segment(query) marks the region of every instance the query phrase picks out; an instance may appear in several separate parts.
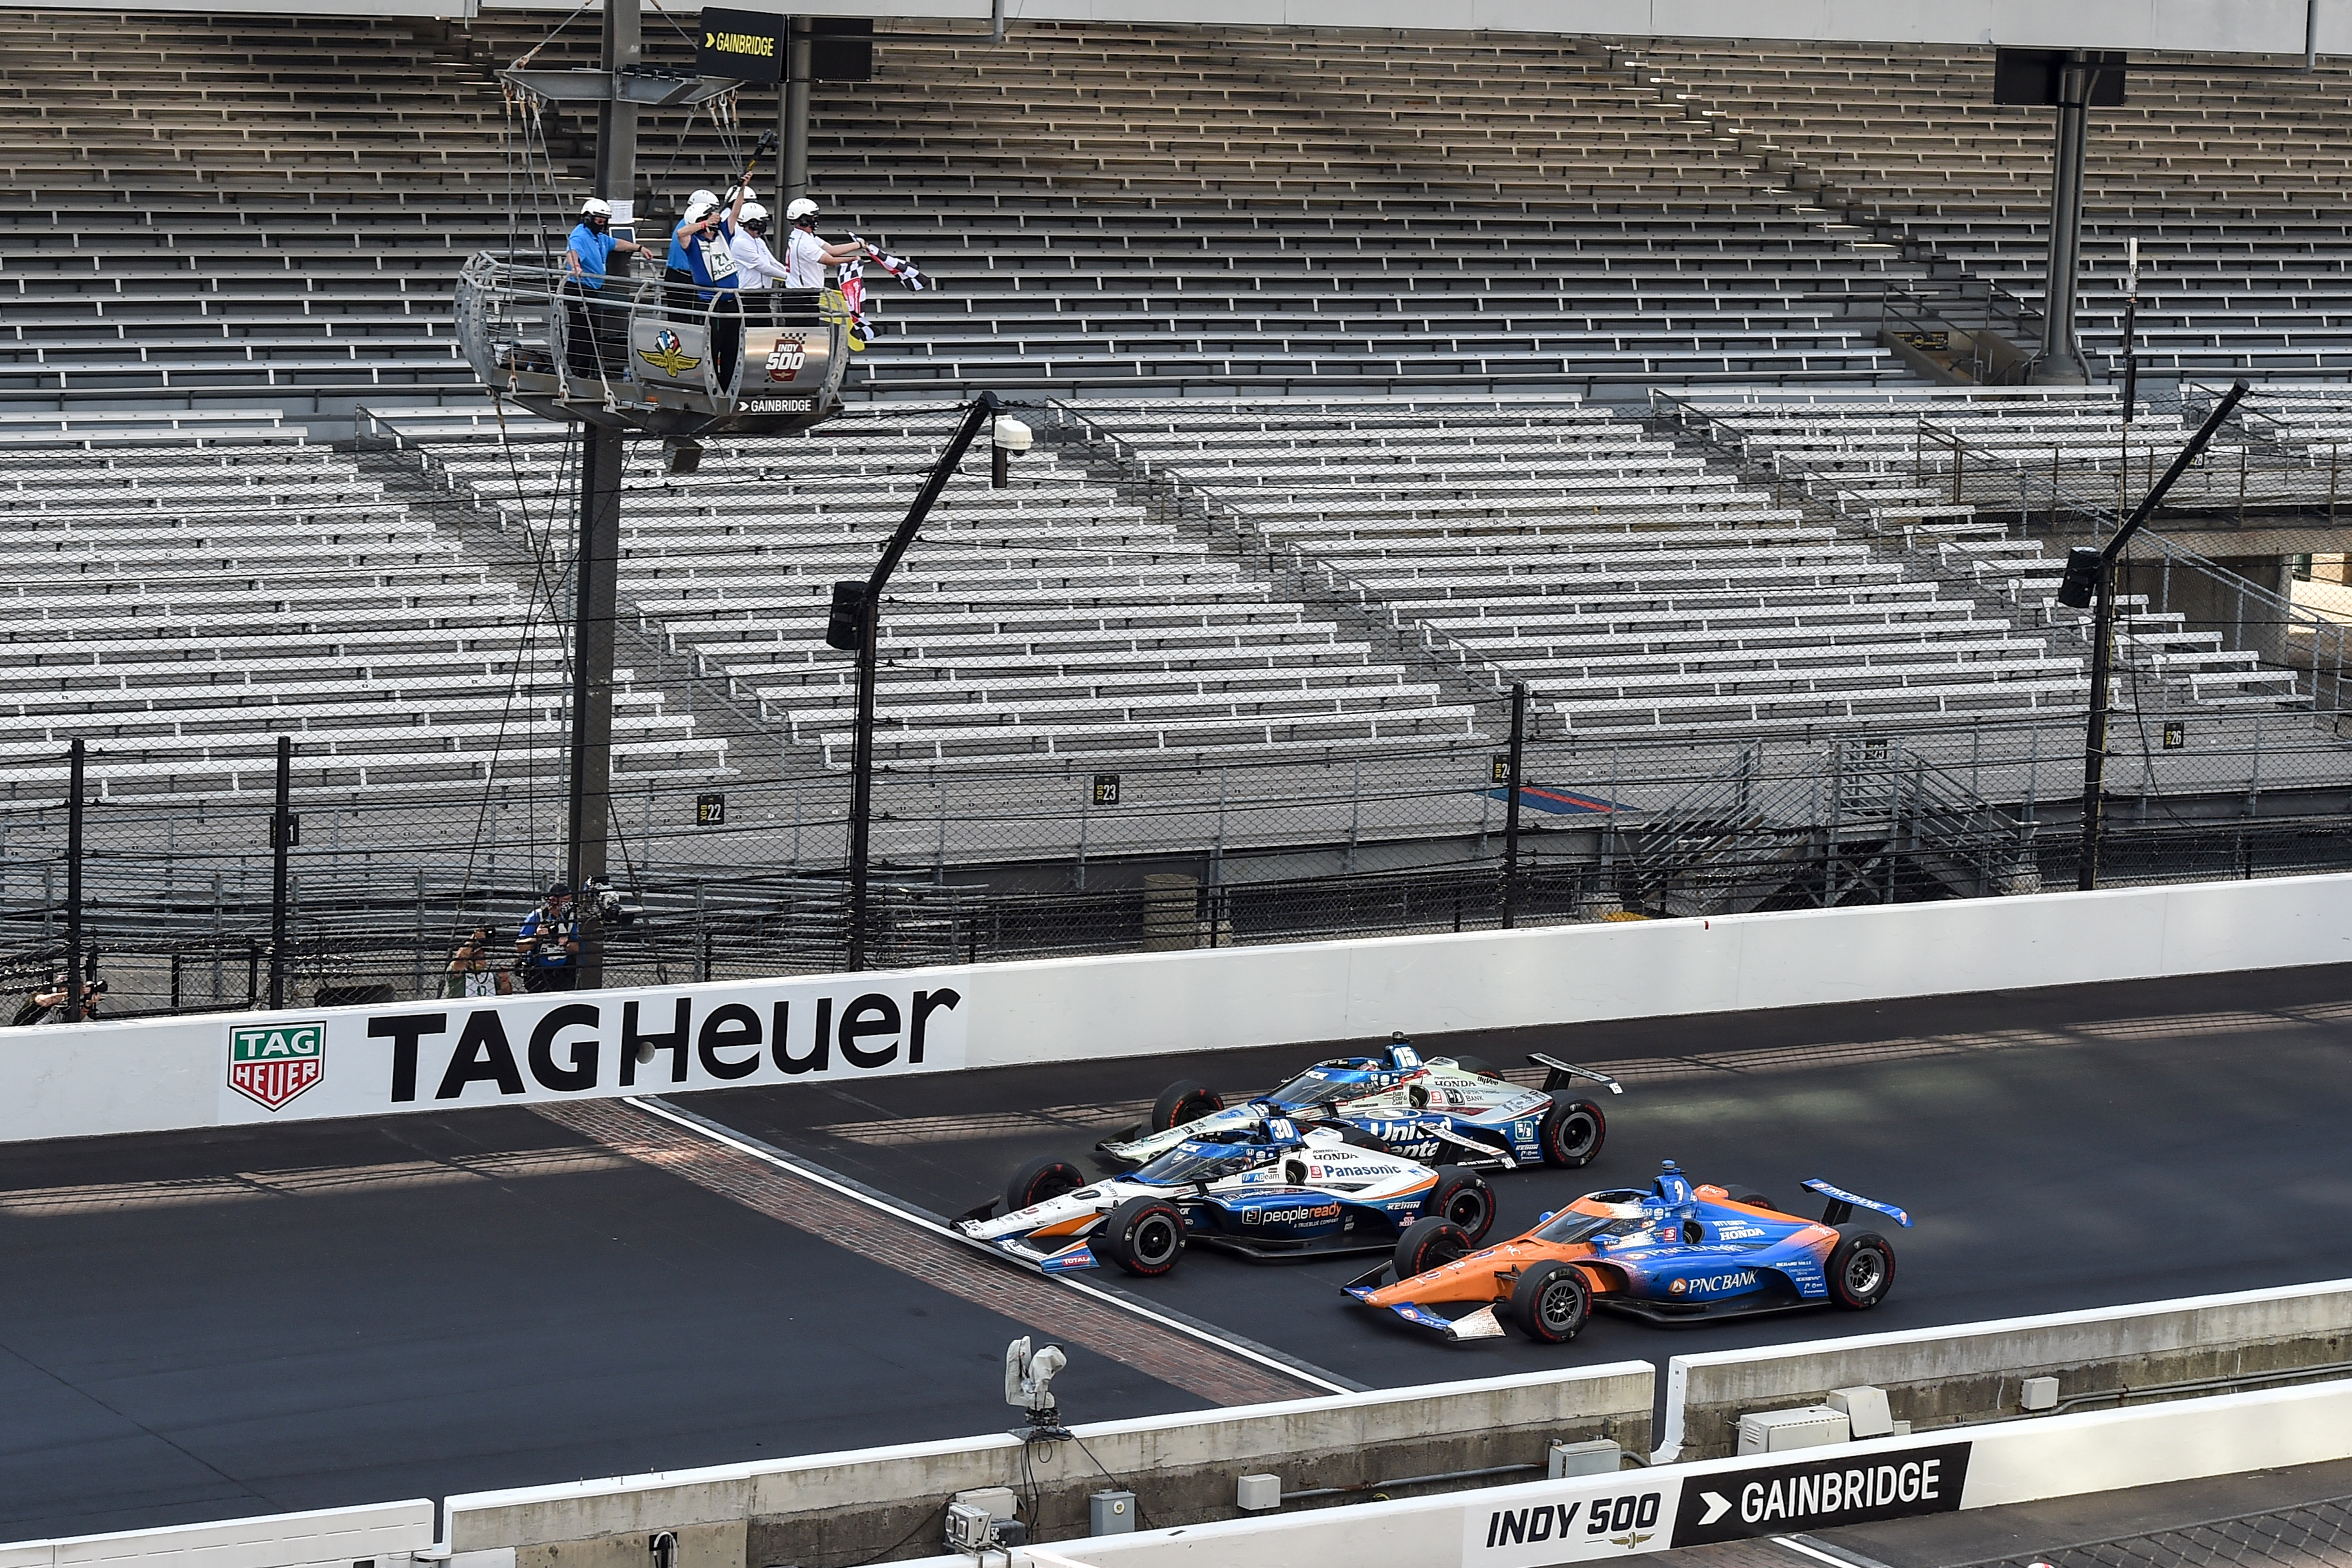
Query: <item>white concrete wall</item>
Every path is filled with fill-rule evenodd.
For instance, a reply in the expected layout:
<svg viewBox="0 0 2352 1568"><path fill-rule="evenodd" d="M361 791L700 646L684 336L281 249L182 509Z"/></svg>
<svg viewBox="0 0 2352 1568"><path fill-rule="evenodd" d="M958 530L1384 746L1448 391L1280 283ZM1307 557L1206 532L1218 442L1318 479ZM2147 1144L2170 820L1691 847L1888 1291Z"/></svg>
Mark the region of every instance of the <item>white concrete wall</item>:
<svg viewBox="0 0 2352 1568"><path fill-rule="evenodd" d="M1604 1416L1649 1415L1655 1368L1643 1361L1076 1426L1086 1449L1063 1444L1030 1452L1024 1475L1022 1439L1007 1434L450 1497L447 1543L459 1552L583 1542L635 1532L737 1522L757 1516L946 1496L962 1489L1036 1481L1046 1486L1097 1474L1097 1464L1118 1476L1229 1462L1237 1474L1278 1464L1281 1456L1452 1433L1568 1426Z"/></svg>
<svg viewBox="0 0 2352 1568"><path fill-rule="evenodd" d="M434 1544L435 1508L431 1500L417 1500L241 1519L195 1525L0 1544L0 1568L162 1568L167 1559L171 1568L342 1568L373 1558L380 1568L408 1568L409 1556Z"/></svg>
<svg viewBox="0 0 2352 1568"><path fill-rule="evenodd" d="M1012 1568L1293 1568L1301 1563L1343 1562L1367 1568L1526 1568L1668 1550L1675 1542L1678 1506L1694 1495L1738 1499L1746 1477L1821 1463L1872 1468L1930 1451L1966 1450L1966 1475L1957 1506L1973 1509L2352 1457L2352 1382L2338 1382L2126 1410L2059 1416L1955 1432L1661 1468L1614 1476L1546 1482L1087 1540L1046 1543L1037 1553L1013 1552ZM1538 1545L1492 1548L1485 1537L1493 1512L1546 1504L1576 1510L1576 1524ZM1655 1525L1645 1532L1589 1531L1582 1526L1597 1499L1655 1496ZM1802 1519L1757 1534L1834 1526ZM970 1557L920 1559L915 1568L947 1568Z"/></svg>
<svg viewBox="0 0 2352 1568"><path fill-rule="evenodd" d="M2352 962L2352 874L1882 907L1108 956L949 969L457 1002L0 1030L0 1142L698 1089L892 1073L1188 1052L1214 1048L1733 1011ZM322 1080L273 1110L230 1086L230 1043L237 1029L292 1021L319 1023L325 1037ZM696 1044L641 1068L621 1063L621 1024L634 1007L642 1031L671 1028L682 1005ZM887 997L904 1023L929 1001L924 1059L914 1061L911 1026L854 1039L841 1034L860 997ZM529 1047L559 1008L595 1008L595 1018L548 1030L539 1057ZM706 1053L703 1030L745 1008L762 1032L720 1032ZM415 1038L412 1083L402 1083L400 1030ZM826 1059L811 1066L817 1016L830 1020ZM593 1069L593 1082L564 1088L560 1069Z"/></svg>

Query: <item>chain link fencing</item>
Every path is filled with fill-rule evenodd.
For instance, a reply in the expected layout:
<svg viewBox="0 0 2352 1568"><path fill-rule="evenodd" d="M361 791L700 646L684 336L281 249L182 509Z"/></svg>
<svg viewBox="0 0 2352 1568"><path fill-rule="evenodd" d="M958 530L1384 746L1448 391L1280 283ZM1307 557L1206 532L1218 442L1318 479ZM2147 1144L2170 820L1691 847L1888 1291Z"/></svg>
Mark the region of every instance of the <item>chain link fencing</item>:
<svg viewBox="0 0 2352 1568"><path fill-rule="evenodd" d="M2113 402L2018 399L2007 416L1814 399L1661 401L1650 420L1555 399L1093 401L1023 408L1039 438L1000 489L974 448L884 599L869 955L896 965L2028 893L2077 879L2087 664L2082 617L2053 600L2067 545L2104 539L2166 428L2199 418L2192 385L2179 406L2133 422L2128 476ZM67 957L68 747L85 747L80 926L112 1015L257 1005L276 973L293 1001L434 995L478 927L494 975L563 865L577 439L509 408L379 414L358 442L322 447L275 428L0 447L0 531L22 564L0 664L20 724L0 779L0 986L29 996ZM657 443L633 445L625 489L604 976L620 984L837 969L845 956L852 661L822 640L833 583L868 572L961 413L951 405L872 405L797 438L719 442L694 473L671 473ZM2340 720L2341 616L2275 562L2328 555L2326 431L2342 397L2250 404L2245 509L2222 441L2129 558L2104 795L2105 884L2341 869L2352 756ZM272 898L278 737L290 739L286 899ZM2042 486L2033 419L2063 421L2053 486ZM1507 784L1515 700L1524 734L1515 858ZM2227 520L2259 557L2190 551Z"/></svg>

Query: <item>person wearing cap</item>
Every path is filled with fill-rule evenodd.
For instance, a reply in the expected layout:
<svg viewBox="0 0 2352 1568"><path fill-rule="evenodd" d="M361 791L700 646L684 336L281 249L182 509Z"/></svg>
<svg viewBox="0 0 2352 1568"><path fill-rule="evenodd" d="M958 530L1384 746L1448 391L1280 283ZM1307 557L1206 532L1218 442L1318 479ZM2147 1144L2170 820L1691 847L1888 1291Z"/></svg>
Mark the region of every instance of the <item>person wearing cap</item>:
<svg viewBox="0 0 2352 1568"><path fill-rule="evenodd" d="M578 919L569 885L560 881L550 888L545 900L524 919L518 930L517 960L526 992L569 991L576 987L580 942Z"/></svg>
<svg viewBox="0 0 2352 1568"><path fill-rule="evenodd" d="M772 289L786 276L786 267L770 248L764 237L771 219L767 209L759 204L747 202L741 209L741 221L730 246L737 261L743 291L755 291Z"/></svg>
<svg viewBox="0 0 2352 1568"><path fill-rule="evenodd" d="M706 310L718 382L722 391L731 384L741 337L742 319L739 292L741 279L731 245L739 231L741 210L750 192L747 184L733 189L731 204L723 209L715 198L701 200L709 193L699 193L672 233L674 245L684 248L697 297Z"/></svg>
<svg viewBox="0 0 2352 1568"><path fill-rule="evenodd" d="M613 369L614 347L621 329L608 313L617 308L604 300L603 293L613 256L641 254L646 247L610 235L611 207L604 199L590 197L582 205L580 220L569 237L565 259L570 277L565 289L580 301L572 310L572 320L579 330L571 346L569 370L576 375L610 374Z"/></svg>
<svg viewBox="0 0 2352 1568"><path fill-rule="evenodd" d="M825 268L861 255L865 247L853 241L831 245L814 233L820 209L814 200L803 197L788 204L786 216L790 228L785 253L787 287L798 289L823 289Z"/></svg>

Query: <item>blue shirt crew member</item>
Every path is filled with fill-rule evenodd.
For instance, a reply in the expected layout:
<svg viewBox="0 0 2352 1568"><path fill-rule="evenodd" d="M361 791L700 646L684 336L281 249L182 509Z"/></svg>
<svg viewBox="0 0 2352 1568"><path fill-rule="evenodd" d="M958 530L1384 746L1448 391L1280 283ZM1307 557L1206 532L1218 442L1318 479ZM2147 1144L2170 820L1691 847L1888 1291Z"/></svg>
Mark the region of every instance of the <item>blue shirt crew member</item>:
<svg viewBox="0 0 2352 1568"><path fill-rule="evenodd" d="M524 919L518 930L517 953L527 992L568 991L575 988L580 944L578 921L568 884L558 883L551 887L544 901Z"/></svg>
<svg viewBox="0 0 2352 1568"><path fill-rule="evenodd" d="M742 319L738 265L731 246L750 188L740 184L732 192L731 205L722 211L717 201L692 205L674 232L674 238L687 247L696 290L706 307L719 397L731 397L742 335Z"/></svg>
<svg viewBox="0 0 2352 1568"><path fill-rule="evenodd" d="M676 284L689 284L694 280L688 243L682 236L681 230L674 230L668 249L665 281ZM688 200L686 210L690 214L706 207L714 208L719 205L716 194L706 189L694 192Z"/></svg>
<svg viewBox="0 0 2352 1568"><path fill-rule="evenodd" d="M623 323L606 319L600 296L610 272L612 257L641 254L646 247L609 234L612 211L607 202L593 196L583 203L580 221L569 237L565 257L572 291L586 301L571 309L570 321L577 334L568 354L572 374L579 375L611 374Z"/></svg>

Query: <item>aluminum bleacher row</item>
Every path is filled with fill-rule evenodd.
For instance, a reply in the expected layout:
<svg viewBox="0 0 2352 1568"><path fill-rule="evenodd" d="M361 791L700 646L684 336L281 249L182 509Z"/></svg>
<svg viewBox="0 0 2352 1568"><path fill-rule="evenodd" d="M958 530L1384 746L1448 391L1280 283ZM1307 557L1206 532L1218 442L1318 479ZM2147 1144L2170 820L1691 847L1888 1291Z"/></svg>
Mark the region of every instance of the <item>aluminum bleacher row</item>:
<svg viewBox="0 0 2352 1568"><path fill-rule="evenodd" d="M1828 401L1748 395L1692 396L1691 405L1728 430L1745 450L1795 479L1866 536L1898 539L2079 658L2089 644L2086 616L2056 602L2063 562L2046 543L2011 528L2000 502L2014 510L2015 471L2002 468L2004 458L2030 474L2055 455L2074 462L2086 454L2112 464L2125 446L2169 455L2187 436L2178 417L2144 412L2127 428L2120 398L2107 390L2037 389L2022 391L1856 393ZM2255 651L2226 647L2221 632L2186 630L2183 614L2150 607L2145 595L2126 595L2115 638L2120 666L2177 684L2181 696L2202 706L2264 706L2305 701L2293 670L2263 667ZM1938 435L1965 442L1973 470L1962 463L1956 489L1952 449Z"/></svg>
<svg viewBox="0 0 2352 1568"><path fill-rule="evenodd" d="M1128 753L1419 745L1477 735L1474 707L1376 654L1367 641L1243 570L1235 557L1120 499L1112 487L1042 448L1022 461L1013 489L991 490L985 448L973 450L888 589L877 757L924 764ZM620 595L644 625L756 700L761 718L789 742L820 748L827 765L847 765L856 701L851 657L822 641L834 581L865 576L957 419L955 405L908 404L784 439L728 442L726 456L695 479L667 479L650 445L634 450L623 512ZM557 480L558 440L500 449L487 421L393 412L376 425L418 452L438 479L488 508L511 514Z"/></svg>
<svg viewBox="0 0 2352 1568"><path fill-rule="evenodd" d="M926 264L940 290L888 305L887 320L913 330L866 359L859 388L934 393L958 385L1172 388L1885 376L1900 371L1844 302L1899 267L1889 253L1756 190L1678 114L1633 102L1564 46L1372 43L1119 26L1022 26L1005 47L884 41L877 79L820 91L812 168L836 225L881 237ZM551 136L555 183L520 169L491 70L543 41L553 16L453 24L326 16L294 18L0 12L0 177L21 195L0 216L0 296L18 304L0 342L0 395L266 387L320 397L462 387L446 302L458 263L570 210L586 192L578 124ZM639 199L658 217L723 167L718 142L654 119L642 149ZM547 44L536 65L593 64L593 16ZM650 56L674 65L679 40L650 27Z"/></svg>
<svg viewBox="0 0 2352 1568"><path fill-rule="evenodd" d="M0 708L11 734L0 796L52 799L66 775L62 752L76 736L92 745L91 788L100 798L271 790L278 737L290 736L298 784L364 794L561 774L567 679L561 640L520 586L483 566L331 448L310 444L272 415L225 413L208 421L178 416L98 415L59 428L21 416L0 431L0 553L11 585L0 600ZM622 669L615 699L615 772L627 775L713 776L726 771L725 742L702 737Z"/></svg>
<svg viewBox="0 0 2352 1568"><path fill-rule="evenodd" d="M2341 197L2352 160L2352 114L2344 71L2262 76L2181 55L2134 55L2124 105L2089 110L2079 334L2096 363L2120 363L2126 239L2137 237L2143 268L2137 319L2143 373L2288 374L2352 370L2352 226ZM1993 105L1990 50L1742 40L1738 46L1673 44L1641 48L1633 77L1693 113L1712 117L1747 157L1916 256L2038 302L2042 293L2052 161L2053 110Z"/></svg>

